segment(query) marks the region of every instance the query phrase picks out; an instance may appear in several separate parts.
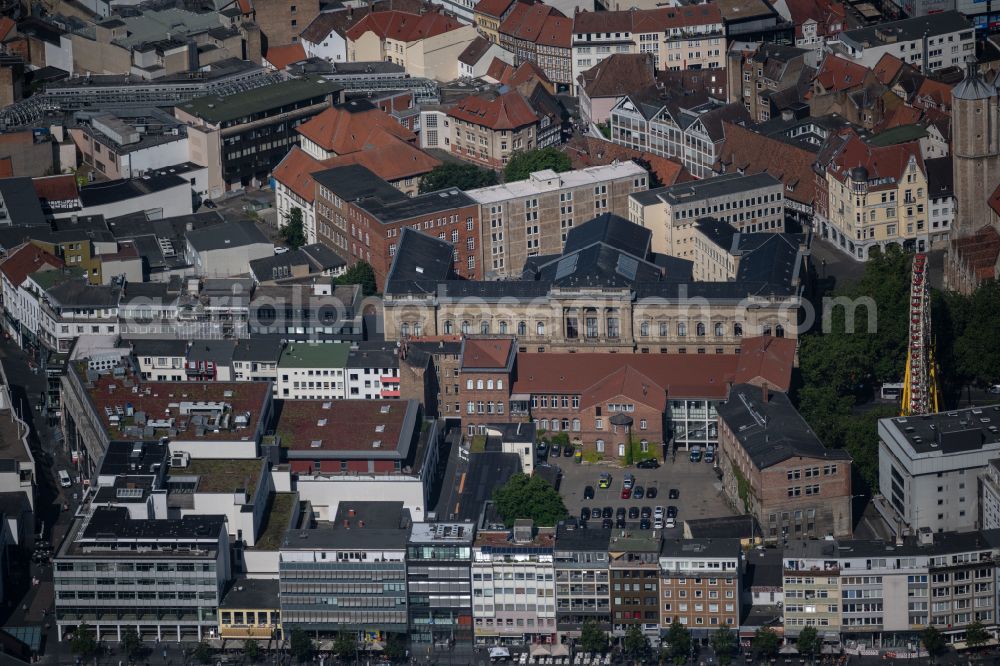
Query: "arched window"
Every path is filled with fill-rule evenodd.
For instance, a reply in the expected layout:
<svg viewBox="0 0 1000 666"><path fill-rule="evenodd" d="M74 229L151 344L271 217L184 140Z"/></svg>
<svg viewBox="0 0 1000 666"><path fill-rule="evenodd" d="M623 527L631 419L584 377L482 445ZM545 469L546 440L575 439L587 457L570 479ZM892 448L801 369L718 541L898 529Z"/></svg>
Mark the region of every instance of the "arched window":
<svg viewBox="0 0 1000 666"><path fill-rule="evenodd" d="M450 320L446 320L444 323L444 333L449 335L453 333L453 322Z"/></svg>
<svg viewBox="0 0 1000 666"><path fill-rule="evenodd" d="M517 335L522 336L526 336L526 322L520 321L517 326Z"/></svg>
<svg viewBox="0 0 1000 666"><path fill-rule="evenodd" d="M762 335L768 336L772 334L772 328L770 324L765 324L762 329Z"/></svg>
<svg viewBox="0 0 1000 666"><path fill-rule="evenodd" d="M408 323L403 323L401 326L400 332L402 337L406 337L409 335L410 331L410 327Z"/></svg>
<svg viewBox="0 0 1000 666"><path fill-rule="evenodd" d="M687 333L687 327L686 322L679 322L677 326L677 335L680 337L685 337Z"/></svg>
<svg viewBox="0 0 1000 666"><path fill-rule="evenodd" d="M549 429L549 423L548 419L542 419L539 424L539 429L544 431L548 431Z"/></svg>
<svg viewBox="0 0 1000 666"><path fill-rule="evenodd" d="M567 418L563 418L561 422L561 427L563 431L568 431L570 426L569 424L569 420Z"/></svg>
<svg viewBox="0 0 1000 666"><path fill-rule="evenodd" d="M783 338L784 336L784 330L783 325L779 324L778 323L775 327L775 336L779 338Z"/></svg>
<svg viewBox="0 0 1000 666"><path fill-rule="evenodd" d="M743 333L743 328L741 323L734 323L733 328L733 333L735 337L742 337Z"/></svg>
<svg viewBox="0 0 1000 666"><path fill-rule="evenodd" d="M649 337L650 326L648 321L642 321L640 324L640 336L645 337Z"/></svg>
<svg viewBox="0 0 1000 666"><path fill-rule="evenodd" d="M579 432L581 427L581 423L580 419L576 418L575 417L572 421L572 430L576 432Z"/></svg>
<svg viewBox="0 0 1000 666"><path fill-rule="evenodd" d="M468 390L473 390L474 382L472 379L468 379L466 383L467 389Z"/></svg>
<svg viewBox="0 0 1000 666"><path fill-rule="evenodd" d="M596 451L599 453L604 453L605 449L605 443L603 439L598 439L595 443Z"/></svg>
<svg viewBox="0 0 1000 666"><path fill-rule="evenodd" d="M551 422L551 428L553 432L558 432L560 423L558 419L553 419Z"/></svg>
<svg viewBox="0 0 1000 666"><path fill-rule="evenodd" d="M494 388L494 383L493 379L489 379L488 381L487 379L487 387L486 385L487 390L493 390Z"/></svg>
<svg viewBox="0 0 1000 666"><path fill-rule="evenodd" d="M660 321L658 326L659 330L659 337L667 337L669 334L669 326L667 322Z"/></svg>
<svg viewBox="0 0 1000 666"><path fill-rule="evenodd" d="M422 324L419 322L415 323L413 327L414 335L418 337L422 335Z"/></svg>
<svg viewBox="0 0 1000 666"><path fill-rule="evenodd" d="M540 321L536 323L536 334L539 336L545 336L545 323Z"/></svg>
<svg viewBox="0 0 1000 666"><path fill-rule="evenodd" d="M503 390L503 380L501 379L497 379L496 382L496 386L497 390Z"/></svg>
<svg viewBox="0 0 1000 666"><path fill-rule="evenodd" d="M508 332L508 323L505 321L500 321L499 324L499 330L500 334L502 334L506 335Z"/></svg>
<svg viewBox="0 0 1000 666"><path fill-rule="evenodd" d="M463 321L461 325L461 330L462 334L467 335L471 332L471 327L469 322L467 321Z"/></svg>
<svg viewBox="0 0 1000 666"><path fill-rule="evenodd" d="M480 380L477 380L477 390L483 390L484 388L484 383L482 379L478 379Z"/></svg>
<svg viewBox="0 0 1000 666"><path fill-rule="evenodd" d="M482 321L480 326L480 330L483 335L489 334L490 330L490 326L489 321Z"/></svg>
<svg viewBox="0 0 1000 666"><path fill-rule="evenodd" d="M698 322L696 326L696 332L697 336L705 336L706 332L706 328L704 322Z"/></svg>
<svg viewBox="0 0 1000 666"><path fill-rule="evenodd" d="M724 324L721 322L716 322L714 326L714 333L716 337L722 337L724 334Z"/></svg>

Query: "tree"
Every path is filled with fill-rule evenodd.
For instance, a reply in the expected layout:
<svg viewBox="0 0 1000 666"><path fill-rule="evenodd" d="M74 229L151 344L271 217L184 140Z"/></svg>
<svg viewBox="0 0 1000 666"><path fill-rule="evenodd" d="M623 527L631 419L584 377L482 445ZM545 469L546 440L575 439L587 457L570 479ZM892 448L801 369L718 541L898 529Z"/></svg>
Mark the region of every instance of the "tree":
<svg viewBox="0 0 1000 666"><path fill-rule="evenodd" d="M341 631L337 636L334 642L332 651L342 660L353 658L357 652L357 642L356 637L347 632Z"/></svg>
<svg viewBox="0 0 1000 666"><path fill-rule="evenodd" d="M371 296L377 293L377 284L373 267L367 262L363 261L359 261L347 269L345 273L334 280L334 284L339 285L352 285L357 284L361 285L362 295L366 297Z"/></svg>
<svg viewBox="0 0 1000 666"><path fill-rule="evenodd" d="M255 663L260 656L261 650L258 642L253 639L247 639L244 644L244 653L246 657L251 663Z"/></svg>
<svg viewBox="0 0 1000 666"><path fill-rule="evenodd" d="M391 662L403 662L406 658L406 649L404 639L398 634L390 634L385 644L383 656Z"/></svg>
<svg viewBox="0 0 1000 666"><path fill-rule="evenodd" d="M969 648L978 648L986 644L992 637L990 633L986 630L981 622L977 620L970 624L966 629L966 642Z"/></svg>
<svg viewBox="0 0 1000 666"><path fill-rule="evenodd" d="M608 647L608 636L593 619L584 620L581 630L580 646L583 651L589 653L604 653Z"/></svg>
<svg viewBox="0 0 1000 666"><path fill-rule="evenodd" d="M771 657L777 654L781 640L771 627L762 627L755 631L752 647L754 654L760 657Z"/></svg>
<svg viewBox="0 0 1000 666"><path fill-rule="evenodd" d="M665 184L660 179L658 175L652 167L650 163L647 159L640 157L633 157L632 161L643 168L648 172L647 182L649 190L650 189L661 187Z"/></svg>
<svg viewBox="0 0 1000 666"><path fill-rule="evenodd" d="M920 636L921 642L931 657L935 657L943 653L946 647L946 639L936 627L929 626L921 632Z"/></svg>
<svg viewBox="0 0 1000 666"><path fill-rule="evenodd" d="M727 626L723 626L713 634L710 639L710 644L718 659L720 664L725 666L731 662L733 654L736 648L736 637L733 631Z"/></svg>
<svg viewBox="0 0 1000 666"><path fill-rule="evenodd" d="M626 655L632 659L637 661L642 659L646 654L649 648L649 641L638 625L634 625L629 626L624 638L623 646Z"/></svg>
<svg viewBox="0 0 1000 666"><path fill-rule="evenodd" d="M821 651L822 642L814 626L805 626L800 632L797 638L796 646L800 654L813 658Z"/></svg>
<svg viewBox="0 0 1000 666"><path fill-rule="evenodd" d="M120 645L121 651L131 660L135 659L140 656L143 648L143 643L135 628L129 627L123 632Z"/></svg>
<svg viewBox="0 0 1000 666"><path fill-rule="evenodd" d="M467 190L494 185L498 183L497 172L479 167L472 164L445 163L436 167L421 178L419 189L420 194L453 187L463 190Z"/></svg>
<svg viewBox="0 0 1000 666"><path fill-rule="evenodd" d="M88 624L84 623L77 627L73 634L70 646L72 653L84 660L88 660L98 652L98 644L93 630Z"/></svg>
<svg viewBox="0 0 1000 666"><path fill-rule="evenodd" d="M195 648L193 652L193 657L202 664L209 664L213 661L214 655L212 648L205 642L200 642Z"/></svg>
<svg viewBox="0 0 1000 666"><path fill-rule="evenodd" d="M551 485L539 476L529 476L525 474L515 474L504 484L494 490L493 497L497 510L507 526L512 527L516 519L532 519L537 526L551 527L567 516L567 511L560 495Z"/></svg>
<svg viewBox="0 0 1000 666"><path fill-rule="evenodd" d="M290 634L289 647L291 653L300 663L304 663L312 659L314 648L313 641L305 631L296 627ZM337 646L340 641L340 634L337 639L334 645L334 651L337 651ZM352 646L351 654L353 654L353 643Z"/></svg>
<svg viewBox="0 0 1000 666"><path fill-rule="evenodd" d="M570 159L566 154L552 147L548 147L540 149L514 152L510 158L504 170L505 183L527 179L531 173L547 169L551 169L557 173L570 170L572 166Z"/></svg>
<svg viewBox="0 0 1000 666"><path fill-rule="evenodd" d="M683 625L675 620L670 627L666 636L666 640L669 646L669 655L675 664L682 664L686 662L691 652L692 641L690 631Z"/></svg>
<svg viewBox="0 0 1000 666"><path fill-rule="evenodd" d="M306 243L303 215L301 209L297 207L292 207L285 217L285 223L280 230L281 235L289 247L293 249L297 249Z"/></svg>

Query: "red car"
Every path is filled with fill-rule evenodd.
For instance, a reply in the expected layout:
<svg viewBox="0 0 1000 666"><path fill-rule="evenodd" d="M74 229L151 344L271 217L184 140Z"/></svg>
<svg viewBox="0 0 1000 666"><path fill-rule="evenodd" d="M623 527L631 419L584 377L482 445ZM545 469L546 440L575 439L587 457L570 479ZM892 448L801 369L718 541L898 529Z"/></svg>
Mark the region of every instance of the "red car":
<svg viewBox="0 0 1000 666"><path fill-rule="evenodd" d="M630 499L632 494L632 492L631 488L623 488L621 494L621 498L624 499Z"/></svg>

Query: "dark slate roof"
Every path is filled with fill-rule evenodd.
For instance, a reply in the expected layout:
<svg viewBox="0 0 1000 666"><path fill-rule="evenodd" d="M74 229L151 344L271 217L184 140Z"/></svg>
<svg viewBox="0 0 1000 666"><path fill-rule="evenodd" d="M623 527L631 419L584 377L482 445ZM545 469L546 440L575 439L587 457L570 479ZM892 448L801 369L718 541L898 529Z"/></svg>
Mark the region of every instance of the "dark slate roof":
<svg viewBox="0 0 1000 666"><path fill-rule="evenodd" d="M435 292L437 283L447 280L452 277L453 257L453 245L447 242L404 227L401 233L397 251L387 277L385 290L385 294L426 291L425 286L429 288L431 293Z"/></svg>
<svg viewBox="0 0 1000 666"><path fill-rule="evenodd" d="M250 220L241 220L234 222L228 222L221 224L190 231L186 233L187 240L196 251L200 252L232 248L255 244L271 244L266 236L259 230L254 222Z"/></svg>
<svg viewBox="0 0 1000 666"><path fill-rule="evenodd" d="M653 253L650 257L651 262L660 268L665 280L689 282L693 280L693 261L659 253Z"/></svg>
<svg viewBox="0 0 1000 666"><path fill-rule="evenodd" d="M313 266L307 255L300 249L253 260L249 262L250 271L258 281L262 282L291 277L291 266L307 266L312 273Z"/></svg>
<svg viewBox="0 0 1000 666"><path fill-rule="evenodd" d="M212 361L219 365L230 365L233 358L235 345L233 340L213 340L203 339L203 340L192 340L185 359L191 361Z"/></svg>
<svg viewBox="0 0 1000 666"><path fill-rule="evenodd" d="M31 178L22 177L0 179L0 196L6 209L10 224L21 226L32 226L47 225L47 223Z"/></svg>
<svg viewBox="0 0 1000 666"><path fill-rule="evenodd" d="M569 551L606 552L610 543L612 530L598 527L589 527L585 529L580 529L571 524L563 523L557 526L554 547L555 551Z"/></svg>
<svg viewBox="0 0 1000 666"><path fill-rule="evenodd" d="M303 246L300 249L313 263L319 271L335 269L346 265L346 261L328 246L321 243L316 243Z"/></svg>
<svg viewBox="0 0 1000 666"><path fill-rule="evenodd" d="M248 339L242 339L237 342L233 352L233 361L253 361L269 363L278 363L284 344L279 339L256 336Z"/></svg>
<svg viewBox="0 0 1000 666"><path fill-rule="evenodd" d="M804 241L799 234L740 233L737 237L735 251L741 256L737 271L736 282L764 282L774 285L792 285L798 283L802 267L799 252L800 243Z"/></svg>
<svg viewBox="0 0 1000 666"><path fill-rule="evenodd" d="M117 180L84 186L80 190L80 201L85 208L124 201L151 193L163 191L171 188L188 185L188 181L177 174L160 173L146 177L124 180Z"/></svg>
<svg viewBox="0 0 1000 666"><path fill-rule="evenodd" d="M567 253L559 259L541 267L539 274L541 281L547 281L558 287L583 287L628 288L638 282L659 280L661 275L658 266L602 242L590 245L571 253Z"/></svg>
<svg viewBox="0 0 1000 666"><path fill-rule="evenodd" d="M69 307L73 308L90 307L97 309L113 308L118 306L121 293L121 287L114 285L91 285L84 279L77 280L67 280L53 287L46 292L48 297L61 307Z"/></svg>
<svg viewBox="0 0 1000 666"><path fill-rule="evenodd" d="M208 548L210 540L217 538L225 526L226 517L222 515L191 515L176 519L131 519L127 508L102 506L94 509L89 522L82 531L82 537L86 539L104 539L104 535L113 535L113 538L127 541L133 539L157 539L174 538L179 540L190 539L198 539Z"/></svg>
<svg viewBox="0 0 1000 666"><path fill-rule="evenodd" d="M345 201L357 201L364 198L373 197L388 202L399 201L408 198L404 194L368 169L362 165L352 164L320 171L312 174L313 179L320 185L325 187Z"/></svg>
<svg viewBox="0 0 1000 666"><path fill-rule="evenodd" d="M661 557L684 557L695 558L699 557L714 558L739 558L741 553L741 545L739 538L668 538L661 541L660 553Z"/></svg>
<svg viewBox="0 0 1000 666"><path fill-rule="evenodd" d="M597 243L603 243L639 258L645 258L649 251L652 234L650 230L610 213L605 213L581 225L573 227L568 233L564 248L564 254L568 254Z"/></svg>
<svg viewBox="0 0 1000 666"><path fill-rule="evenodd" d="M930 198L939 198L952 196L954 192L953 179L952 160L951 156L924 160L927 173L928 183L928 194Z"/></svg>
<svg viewBox="0 0 1000 666"><path fill-rule="evenodd" d="M795 408L785 394L771 390L768 399L764 402L761 388L746 384L737 384L731 389L729 399L718 408L719 417L726 425L757 467L764 469L796 456L820 459L839 460L851 460L847 451L826 448Z"/></svg>
<svg viewBox="0 0 1000 666"><path fill-rule="evenodd" d="M707 217L696 220L695 227L698 231L706 236L717 246L727 253L733 248L733 240L739 233L733 226L726 222L712 217Z"/></svg>

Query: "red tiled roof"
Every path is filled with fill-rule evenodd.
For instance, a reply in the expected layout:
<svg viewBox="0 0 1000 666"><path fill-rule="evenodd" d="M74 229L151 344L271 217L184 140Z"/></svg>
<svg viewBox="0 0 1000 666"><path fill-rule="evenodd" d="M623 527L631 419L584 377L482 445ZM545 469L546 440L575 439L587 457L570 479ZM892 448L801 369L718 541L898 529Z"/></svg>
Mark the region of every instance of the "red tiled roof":
<svg viewBox="0 0 1000 666"><path fill-rule="evenodd" d="M544 71L533 62L529 60L527 60L515 69L508 70L509 74L501 83L512 87L516 87L533 79L537 79L544 83L551 85L551 81Z"/></svg>
<svg viewBox="0 0 1000 666"><path fill-rule="evenodd" d="M502 369L507 367L508 360L513 350L514 340L510 338L465 338L463 345L461 363L461 368L491 368Z"/></svg>
<svg viewBox="0 0 1000 666"><path fill-rule="evenodd" d="M315 187L311 174L325 169L324 164L306 153L299 146L293 146L292 148L273 171L273 176L277 182L281 183L301 198L309 202L314 201Z"/></svg>
<svg viewBox="0 0 1000 666"><path fill-rule="evenodd" d="M66 201L79 199L79 191L75 175L70 174L43 177L37 177L32 179L32 184L39 199L51 201Z"/></svg>
<svg viewBox="0 0 1000 666"><path fill-rule="evenodd" d="M968 270L974 274L977 282L996 278L996 269L997 263L1000 258L1000 235L994 227L988 225L978 230L974 235L952 241L952 249L958 256L958 260L965 265ZM1000 215L1000 186L990 198L990 206Z"/></svg>
<svg viewBox="0 0 1000 666"><path fill-rule="evenodd" d="M6 39L16 27L16 22L8 17L2 17L0 20L0 42Z"/></svg>
<svg viewBox="0 0 1000 666"><path fill-rule="evenodd" d="M862 84L869 70L863 66L852 61L832 54L825 58L814 79L828 92L849 90Z"/></svg>
<svg viewBox="0 0 1000 666"><path fill-rule="evenodd" d="M6 178L14 176L13 164L11 156L8 156L0 158L0 178Z"/></svg>
<svg viewBox="0 0 1000 666"><path fill-rule="evenodd" d="M339 35L344 36L349 28L363 18L362 10L354 10L352 11L333 11L320 13L302 32L300 36L304 40L314 44L321 43L331 34L335 32Z"/></svg>
<svg viewBox="0 0 1000 666"><path fill-rule="evenodd" d="M278 70L283 70L289 65L304 60L306 56L304 49L301 43L295 43L286 45L272 46L268 48L265 60Z"/></svg>
<svg viewBox="0 0 1000 666"><path fill-rule="evenodd" d="M530 105L521 94L515 91L511 91L492 99L482 96L472 95L460 100L448 111L448 115L454 118L495 130L514 130L538 122L538 117Z"/></svg>
<svg viewBox="0 0 1000 666"><path fill-rule="evenodd" d="M919 142L914 141L886 146L871 146L860 139L855 133L851 132L844 146L828 167L828 173L841 182L848 180L853 169L860 167L866 168L869 181L880 179L890 179L883 185L869 187L875 190L883 189L887 187L895 188L902 179L906 168L911 158L915 159L920 169L925 170Z"/></svg>
<svg viewBox="0 0 1000 666"><path fill-rule="evenodd" d="M817 35L826 36L836 33L835 26L839 25L842 30L846 16L846 9L843 4L835 0L785 0L792 21L795 25L796 37L802 37L802 24L810 20L817 22Z"/></svg>
<svg viewBox="0 0 1000 666"><path fill-rule="evenodd" d="M474 7L474 12L499 19L508 10L515 0L482 0Z"/></svg>
<svg viewBox="0 0 1000 666"><path fill-rule="evenodd" d="M726 166L727 173L741 171L747 175L766 172L783 182L786 186L785 197L812 207L815 197L815 180L812 166L817 157L814 153L787 142L757 133L739 124L724 122L725 139L720 153L720 163Z"/></svg>
<svg viewBox="0 0 1000 666"><path fill-rule="evenodd" d="M47 266L58 269L64 266L63 261L47 252L31 244L24 244L10 253L8 257L0 264L0 270L12 285L16 287L23 283L28 275Z"/></svg>
<svg viewBox="0 0 1000 666"><path fill-rule="evenodd" d="M510 75L508 73L512 66L498 58L494 57L484 76L490 78L499 83L506 77Z"/></svg>
<svg viewBox="0 0 1000 666"><path fill-rule="evenodd" d="M952 85L938 81L929 78L925 78L916 92L917 98L930 98L936 105L950 108L952 96Z"/></svg>
<svg viewBox="0 0 1000 666"><path fill-rule="evenodd" d="M573 20L563 16L557 16L553 13L546 18L542 26L540 33L534 41L537 45L569 49L572 42L572 34Z"/></svg>
<svg viewBox="0 0 1000 666"><path fill-rule="evenodd" d="M439 160L426 153L410 143L401 140L381 128L376 128L369 137L370 143L362 150L324 160L322 164L329 168L351 164L360 164L385 180L392 181L422 176L441 164Z"/></svg>
<svg viewBox="0 0 1000 666"><path fill-rule="evenodd" d="M885 85L891 85L895 78L906 65L904 61L889 53L885 53L872 69L878 81Z"/></svg>
<svg viewBox="0 0 1000 666"><path fill-rule="evenodd" d="M321 453L335 451L368 452L377 453L393 452L406 453L398 448L410 444L409 438L400 438L410 402L406 400L376 400L355 399L326 401L318 400L302 400L286 401L276 428L276 434L280 435L282 446L292 451ZM374 441L382 441L381 447L376 449L373 445ZM311 446L314 441L322 442L319 447Z"/></svg>
<svg viewBox="0 0 1000 666"><path fill-rule="evenodd" d="M394 118L377 108L368 108L361 110L354 110L350 103L327 109L297 128L298 132L324 149L340 155L347 154L363 149L376 128L380 128L404 141L412 142L416 140L416 134L399 124Z"/></svg>
<svg viewBox="0 0 1000 666"><path fill-rule="evenodd" d="M381 39L392 39L397 41L410 42L423 39L461 28L463 24L453 18L437 12L429 12L421 15L397 10L370 13L347 30L347 38L354 42L369 31L375 32Z"/></svg>
<svg viewBox="0 0 1000 666"><path fill-rule="evenodd" d="M760 385L765 382L772 388L784 392L789 390L792 370L795 360L797 342L791 339L768 336L759 336L744 339L741 345L741 352L736 370L736 383Z"/></svg>
<svg viewBox="0 0 1000 666"><path fill-rule="evenodd" d="M620 396L626 397L653 407L661 412L666 411L666 389L631 365L625 365L599 380L581 393L581 409L611 401Z"/></svg>
<svg viewBox="0 0 1000 666"><path fill-rule="evenodd" d="M653 53L640 53L638 54L613 54L579 76L579 80L583 85L587 96L591 99L603 97L620 97L635 91L645 89L656 83L654 60Z"/></svg>
<svg viewBox="0 0 1000 666"><path fill-rule="evenodd" d="M641 159L648 163L652 171L664 186L693 179L681 163L674 160L612 143L603 139L587 136L577 136L561 148L570 158L573 169L580 169L592 166L606 165L618 161Z"/></svg>
<svg viewBox="0 0 1000 666"><path fill-rule="evenodd" d="M253 13L253 6L250 0L237 0L237 4L242 14L247 15Z"/></svg>
<svg viewBox="0 0 1000 666"><path fill-rule="evenodd" d="M673 28L683 28L692 26L721 23L722 15L718 6L712 3L676 7L660 7L646 10L634 9L601 12L585 11L574 15L573 34L620 32L642 33L665 32Z"/></svg>
<svg viewBox="0 0 1000 666"><path fill-rule="evenodd" d="M524 41L544 43L568 47L570 46L572 27L572 20L566 24L558 23L546 27L547 20L551 17L565 18L563 14L551 6L541 3L531 5L523 3L518 3L510 14L500 25L499 32ZM558 39L554 38L554 33L559 33Z"/></svg>

